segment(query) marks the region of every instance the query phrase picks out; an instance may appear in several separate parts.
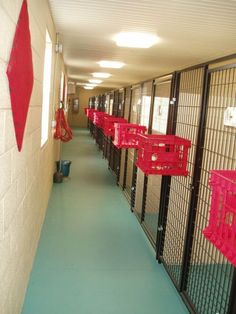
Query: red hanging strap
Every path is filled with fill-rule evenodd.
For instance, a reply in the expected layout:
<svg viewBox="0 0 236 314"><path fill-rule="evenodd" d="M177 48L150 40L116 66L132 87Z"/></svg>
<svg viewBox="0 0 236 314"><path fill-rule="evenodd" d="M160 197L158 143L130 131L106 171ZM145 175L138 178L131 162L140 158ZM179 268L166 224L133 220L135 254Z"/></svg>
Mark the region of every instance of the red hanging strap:
<svg viewBox="0 0 236 314"><path fill-rule="evenodd" d="M67 122L64 114L64 110L62 109L58 109L56 113L56 129L54 134L54 138L56 139L60 139L61 141L66 142L70 141L72 138L72 131Z"/></svg>

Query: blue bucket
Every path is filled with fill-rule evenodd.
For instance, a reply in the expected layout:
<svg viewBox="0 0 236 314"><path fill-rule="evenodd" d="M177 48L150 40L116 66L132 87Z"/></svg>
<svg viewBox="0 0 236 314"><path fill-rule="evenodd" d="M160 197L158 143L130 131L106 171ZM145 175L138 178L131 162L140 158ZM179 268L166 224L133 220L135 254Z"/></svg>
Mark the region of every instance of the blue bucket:
<svg viewBox="0 0 236 314"><path fill-rule="evenodd" d="M67 160L61 160L56 162L57 167L57 171L62 173L64 177L68 177L70 172L70 169L71 161Z"/></svg>

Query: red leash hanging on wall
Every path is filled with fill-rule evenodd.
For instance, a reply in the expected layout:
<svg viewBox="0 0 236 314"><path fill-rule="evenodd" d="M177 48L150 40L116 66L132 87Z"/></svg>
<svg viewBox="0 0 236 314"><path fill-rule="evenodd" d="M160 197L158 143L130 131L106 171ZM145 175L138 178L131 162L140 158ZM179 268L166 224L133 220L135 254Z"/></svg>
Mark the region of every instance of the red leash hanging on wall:
<svg viewBox="0 0 236 314"><path fill-rule="evenodd" d="M72 131L67 122L65 117L64 110L61 108L59 108L56 113L56 129L54 134L54 138L56 139L60 139L63 142L67 142L71 140L72 138Z"/></svg>

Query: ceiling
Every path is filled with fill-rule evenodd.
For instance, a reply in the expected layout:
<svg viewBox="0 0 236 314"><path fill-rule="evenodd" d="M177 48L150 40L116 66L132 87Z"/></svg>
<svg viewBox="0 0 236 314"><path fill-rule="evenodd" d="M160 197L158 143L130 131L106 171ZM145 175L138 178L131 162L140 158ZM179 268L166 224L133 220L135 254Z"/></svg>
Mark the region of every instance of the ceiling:
<svg viewBox="0 0 236 314"><path fill-rule="evenodd" d="M101 87L117 88L122 87L193 65L234 53L236 52L236 0L227 0L223 1L217 0L49 0L53 17L60 40L63 44L64 59L68 69L69 77L81 83L86 82L92 78L91 73L100 71L112 73L111 77L103 81ZM148 49L122 48L117 46L112 39L114 35L122 31L141 31L156 34L161 38L161 42ZM101 60L123 61L127 65L121 69L103 69L96 63Z"/></svg>

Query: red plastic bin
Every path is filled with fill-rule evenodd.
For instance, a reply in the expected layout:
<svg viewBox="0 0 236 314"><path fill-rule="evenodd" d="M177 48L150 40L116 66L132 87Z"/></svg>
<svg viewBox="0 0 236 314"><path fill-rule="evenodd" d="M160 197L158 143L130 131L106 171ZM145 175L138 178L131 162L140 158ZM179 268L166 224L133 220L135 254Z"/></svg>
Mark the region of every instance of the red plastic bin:
<svg viewBox="0 0 236 314"><path fill-rule="evenodd" d="M236 170L212 170L209 182L212 192L211 197L211 201L209 223L207 227L203 231L204 236L227 258L229 262L233 264L236 268Z"/></svg>
<svg viewBox="0 0 236 314"><path fill-rule="evenodd" d="M88 109L87 110L87 115L89 120L93 122L94 113L98 111L96 109L92 109L90 108Z"/></svg>
<svg viewBox="0 0 236 314"><path fill-rule="evenodd" d="M114 137L114 124L117 123L127 123L127 120L123 118L111 116L105 116L104 118L104 122L103 129L104 135Z"/></svg>
<svg viewBox="0 0 236 314"><path fill-rule="evenodd" d="M187 163L188 151L192 143L188 140L174 135L139 135L139 139L138 156L136 166L142 170L146 175L153 174L183 176L188 176Z"/></svg>
<svg viewBox="0 0 236 314"><path fill-rule="evenodd" d="M115 123L114 126L115 131L114 134L114 142L113 140L114 145L118 148L138 148L138 135L141 134L145 134L146 130L148 129L144 126L138 125L139 124L123 123Z"/></svg>
<svg viewBox="0 0 236 314"><path fill-rule="evenodd" d="M104 121L104 117L109 115L104 112L102 112L96 111L95 113L94 111L93 118L93 122L97 127L102 128L103 128Z"/></svg>

